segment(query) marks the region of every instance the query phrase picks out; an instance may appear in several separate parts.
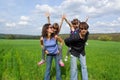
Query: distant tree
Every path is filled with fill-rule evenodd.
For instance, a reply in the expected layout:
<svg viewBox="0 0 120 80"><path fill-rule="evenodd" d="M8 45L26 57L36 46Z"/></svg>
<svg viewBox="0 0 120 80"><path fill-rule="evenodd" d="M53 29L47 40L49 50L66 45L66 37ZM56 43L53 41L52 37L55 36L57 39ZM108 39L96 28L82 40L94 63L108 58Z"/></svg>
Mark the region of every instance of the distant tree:
<svg viewBox="0 0 120 80"><path fill-rule="evenodd" d="M102 36L98 37L98 40L107 41L111 41L112 39L113 38L107 35L100 35Z"/></svg>
<svg viewBox="0 0 120 80"><path fill-rule="evenodd" d="M6 36L6 39L15 39L15 36L11 34L10 34Z"/></svg>

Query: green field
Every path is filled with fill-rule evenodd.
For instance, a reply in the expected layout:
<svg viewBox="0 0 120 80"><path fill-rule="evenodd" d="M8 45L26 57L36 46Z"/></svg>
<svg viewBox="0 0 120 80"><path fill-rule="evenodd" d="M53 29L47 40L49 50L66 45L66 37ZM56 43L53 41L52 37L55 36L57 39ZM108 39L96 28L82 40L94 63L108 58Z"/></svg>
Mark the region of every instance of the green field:
<svg viewBox="0 0 120 80"><path fill-rule="evenodd" d="M40 61L41 55L41 50L39 40L5 40L1 39L0 42L0 80L43 80L44 76L45 68L46 65L44 64L40 66L37 66L37 62ZM88 43L89 45L86 46L86 50L87 66L88 70L89 80L120 80L120 42L115 42L109 41L103 42L105 41L89 40ZM63 67L61 68L62 72L62 80L70 80L70 61L68 61L66 62L65 63L65 67ZM55 72L54 61L52 66L51 73L51 80L55 80ZM63 58L65 57L67 48L66 46L63 46ZM80 64L78 64L79 76L78 75L79 80L81 80L81 77ZM70 60L70 56L69 59Z"/></svg>

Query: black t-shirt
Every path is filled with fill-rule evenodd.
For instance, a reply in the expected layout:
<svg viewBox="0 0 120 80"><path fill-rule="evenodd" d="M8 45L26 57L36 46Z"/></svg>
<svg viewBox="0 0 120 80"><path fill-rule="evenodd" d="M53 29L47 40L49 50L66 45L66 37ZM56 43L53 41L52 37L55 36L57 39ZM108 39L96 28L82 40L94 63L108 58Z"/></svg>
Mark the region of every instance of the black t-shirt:
<svg viewBox="0 0 120 80"><path fill-rule="evenodd" d="M86 42L88 38L89 32L85 35L85 38L83 39L80 38L79 33L73 34L75 35L71 34L69 38L67 38L64 40L66 45L69 47L71 47L71 54L77 57L79 57L79 56L81 53L84 57L85 53L85 42Z"/></svg>

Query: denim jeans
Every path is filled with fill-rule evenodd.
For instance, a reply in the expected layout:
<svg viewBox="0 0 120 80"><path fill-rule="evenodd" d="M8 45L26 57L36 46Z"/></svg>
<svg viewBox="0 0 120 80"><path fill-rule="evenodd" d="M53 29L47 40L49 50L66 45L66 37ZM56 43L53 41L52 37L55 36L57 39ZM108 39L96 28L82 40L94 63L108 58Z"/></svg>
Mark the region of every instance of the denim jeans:
<svg viewBox="0 0 120 80"><path fill-rule="evenodd" d="M62 46L60 45L58 45L59 54L58 57L59 55L59 60L62 59ZM45 60L45 50L43 46L42 51L42 60Z"/></svg>
<svg viewBox="0 0 120 80"><path fill-rule="evenodd" d="M43 46L42 51L42 59L45 60L45 48Z"/></svg>
<svg viewBox="0 0 120 80"><path fill-rule="evenodd" d="M58 45L59 54L58 57L59 55L59 60L63 59L62 58L62 46L60 45Z"/></svg>
<svg viewBox="0 0 120 80"><path fill-rule="evenodd" d="M55 60L56 74L56 80L61 80L61 73L60 66L58 61L59 61L58 55L54 56L48 56L47 54L46 59L46 69L45 76L44 80L50 80L50 73L52 62L53 57Z"/></svg>
<svg viewBox="0 0 120 80"><path fill-rule="evenodd" d="M88 75L86 63L86 56L84 56L80 54L80 56L78 57L74 57L76 56L71 55L71 80L78 80L78 75L77 64L77 60L76 62L77 58L78 58L80 62L81 66L82 80L88 80Z"/></svg>

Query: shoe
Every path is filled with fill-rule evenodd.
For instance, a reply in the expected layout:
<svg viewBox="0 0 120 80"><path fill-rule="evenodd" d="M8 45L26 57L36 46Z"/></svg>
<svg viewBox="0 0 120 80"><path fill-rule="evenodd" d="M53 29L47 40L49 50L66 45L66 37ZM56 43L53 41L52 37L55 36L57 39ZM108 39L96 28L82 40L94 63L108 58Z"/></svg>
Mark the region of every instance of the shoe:
<svg viewBox="0 0 120 80"><path fill-rule="evenodd" d="M68 59L68 56L64 57Z"/></svg>
<svg viewBox="0 0 120 80"><path fill-rule="evenodd" d="M64 60L64 61L68 61L66 57Z"/></svg>
<svg viewBox="0 0 120 80"><path fill-rule="evenodd" d="M40 60L42 61L38 62L38 66L46 62L44 61L46 60Z"/></svg>
<svg viewBox="0 0 120 80"><path fill-rule="evenodd" d="M87 41L85 44L86 45L88 45Z"/></svg>
<svg viewBox="0 0 120 80"><path fill-rule="evenodd" d="M67 55L64 60L67 61L68 57Z"/></svg>
<svg viewBox="0 0 120 80"><path fill-rule="evenodd" d="M59 63L61 67L64 67L64 64L62 60L60 60Z"/></svg>

